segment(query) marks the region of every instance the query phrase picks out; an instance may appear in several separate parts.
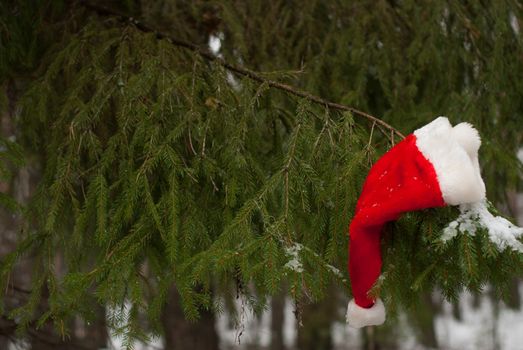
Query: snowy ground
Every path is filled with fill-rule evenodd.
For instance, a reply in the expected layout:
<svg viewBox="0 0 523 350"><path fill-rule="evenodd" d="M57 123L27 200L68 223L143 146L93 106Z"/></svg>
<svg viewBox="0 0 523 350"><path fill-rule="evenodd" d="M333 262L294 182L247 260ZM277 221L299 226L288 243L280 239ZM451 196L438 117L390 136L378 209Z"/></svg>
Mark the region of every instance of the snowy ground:
<svg viewBox="0 0 523 350"><path fill-rule="evenodd" d="M448 350L488 350L492 349L507 350L523 350L523 311L512 311L502 304L495 310L492 303L486 296L481 299L478 307L474 309L472 296L467 293L463 293L460 300L461 321L456 320L452 313L452 306L448 303L443 303L442 313L435 320L437 339L441 349ZM245 329L241 337L241 344L237 344L238 331L226 314L220 315L217 320L216 327L221 339L220 349L225 350L243 350L252 349L253 345L261 349L266 348L270 345L271 336L270 331L270 309L257 318L250 313L245 313L244 323ZM337 322L332 325L333 342L336 350L353 350L360 349L361 343L360 331L348 327L345 323ZM295 345L297 332L293 311L292 302L287 299L285 308L284 331L284 341L288 349L296 350ZM400 350L428 350L417 343L414 336L406 324L404 318L400 317L398 326L405 331L398 336ZM163 349L162 339L156 339L150 344L135 344L135 350L154 350ZM121 350L121 339L112 336L110 350ZM24 348L11 346L10 350ZM346 311L340 310L342 314Z"/></svg>
<svg viewBox="0 0 523 350"><path fill-rule="evenodd" d="M523 311L514 311L501 304L499 308L497 318L491 301L486 296L481 299L478 309L473 308L473 299L471 295L463 292L460 304L462 320L458 321L453 317L451 304L444 302L442 314L436 317L435 323L437 339L441 349L450 350L475 350L482 349L519 350L523 349ZM227 327L229 322L225 314L218 319L217 328L222 338L221 349L247 349L250 344L257 344L264 346L270 344L270 309L258 320L249 316L242 338L242 344L238 345L236 341L236 331ZM346 323L336 322L332 328L332 336L336 350L360 349L361 344L360 331L347 327ZM285 343L290 348L294 347L296 336L296 325L292 311L292 303L287 300L285 312ZM405 320L400 317L399 323L403 324L405 331L399 338L401 350L425 350L416 341L413 334L407 329Z"/></svg>

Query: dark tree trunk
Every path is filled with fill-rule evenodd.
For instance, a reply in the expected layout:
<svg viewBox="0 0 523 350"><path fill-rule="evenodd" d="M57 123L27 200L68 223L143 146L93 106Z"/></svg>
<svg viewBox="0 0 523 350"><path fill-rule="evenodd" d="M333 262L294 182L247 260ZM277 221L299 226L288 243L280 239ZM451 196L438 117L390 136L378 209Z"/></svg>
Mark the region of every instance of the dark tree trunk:
<svg viewBox="0 0 523 350"><path fill-rule="evenodd" d="M102 349L107 347L108 334L105 316L105 308L97 304L92 306L95 310L96 318L88 324L82 320L77 320L75 327L75 341L93 349Z"/></svg>
<svg viewBox="0 0 523 350"><path fill-rule="evenodd" d="M428 348L438 348L438 344L435 329L434 319L436 314L440 308L438 302L433 300L431 293L429 292L423 294L422 298L423 298L418 307L412 313L413 324L416 328L418 333L418 339L421 344Z"/></svg>
<svg viewBox="0 0 523 350"><path fill-rule="evenodd" d="M0 335L0 349L8 349L9 343L9 338L6 336Z"/></svg>
<svg viewBox="0 0 523 350"><path fill-rule="evenodd" d="M523 225L523 202L521 199L521 194L514 191L507 191L507 196L508 214L512 217L516 218L518 225ZM520 278L513 278L510 283L509 296L507 301L507 305L511 308L517 310L521 310L521 296L519 290Z"/></svg>
<svg viewBox="0 0 523 350"><path fill-rule="evenodd" d="M17 241L18 228L19 220L8 210L0 206L0 260L15 249ZM10 81L2 85L0 94L7 96L9 105L7 111L1 114L0 125L0 129L1 137L8 138L14 136L14 129L12 124L12 120L14 116L15 95L14 82ZM11 322L2 316L0 323L0 349L6 349L10 338L14 337L15 328ZM9 285L5 292L0 291L5 309L10 311L21 303ZM0 180L0 192L12 195L16 192L16 187L13 191L15 181L8 181ZM11 279L10 284L15 284L19 285L21 277L24 276L20 273L15 273Z"/></svg>
<svg viewBox="0 0 523 350"><path fill-rule="evenodd" d="M96 350L106 346L107 333L105 325L105 312L101 312L99 321L85 328L86 339L76 340L76 327L71 327L72 336L64 340L56 331L50 321L37 329L33 326L28 327L27 339L32 350L69 349L89 349ZM29 296L34 261L29 256L20 260L10 277L9 283L3 296L4 307L9 311L24 304ZM36 189L40 172L36 164L30 164L17 170L10 182L0 182L0 192L9 193L19 203L26 204ZM20 217L0 207L0 258L14 250L20 238ZM15 137L15 129L12 121L16 115L17 95L16 83L10 79L5 86L5 91L9 103L6 113L1 114L0 127L1 136L5 138ZM8 349L9 339L15 339L16 323L3 316L0 322L0 349ZM47 293L43 294L37 317L47 311ZM55 267L59 271L64 269L59 253L55 262Z"/></svg>
<svg viewBox="0 0 523 350"><path fill-rule="evenodd" d="M187 349L194 350L219 350L219 339L215 327L215 317L212 311L201 310L199 319L195 322L190 322L185 319L180 302L180 297L175 287L172 287L169 293L168 301L162 313L162 322L164 330L164 335L165 349L174 350L183 350Z"/></svg>
<svg viewBox="0 0 523 350"><path fill-rule="evenodd" d="M460 301L458 300L452 303L452 314L455 319L459 321L462 321L462 318L460 306Z"/></svg>
<svg viewBox="0 0 523 350"><path fill-rule="evenodd" d="M374 326L369 326L364 328L363 332L363 349L368 350L377 350L380 348L378 343L376 334L376 330Z"/></svg>
<svg viewBox="0 0 523 350"><path fill-rule="evenodd" d="M283 338L284 310L285 304L285 293L279 293L272 298L271 307L271 350L284 350L285 348Z"/></svg>
<svg viewBox="0 0 523 350"><path fill-rule="evenodd" d="M323 302L304 305L301 311L301 317L303 326L298 329L298 337L297 341L299 350L329 350L333 348L331 333L331 322L333 318L332 316L334 311L335 299L327 297Z"/></svg>
<svg viewBox="0 0 523 350"><path fill-rule="evenodd" d="M59 337L54 333L50 333L46 331L39 330L34 332L31 336L30 349L33 350L51 350L55 349L62 350L89 349L82 347L80 348L76 345L67 341L61 341Z"/></svg>

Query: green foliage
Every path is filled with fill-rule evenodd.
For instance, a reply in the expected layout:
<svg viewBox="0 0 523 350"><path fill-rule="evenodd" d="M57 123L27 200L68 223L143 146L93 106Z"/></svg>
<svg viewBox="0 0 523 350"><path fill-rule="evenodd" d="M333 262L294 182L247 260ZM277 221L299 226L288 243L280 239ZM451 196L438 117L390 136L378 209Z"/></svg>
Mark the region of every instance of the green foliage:
<svg viewBox="0 0 523 350"><path fill-rule="evenodd" d="M385 252L383 277L374 288L375 293L380 290L391 300L392 305L402 304L411 307L416 307L416 303L423 302L417 296L437 288L449 301L457 301L460 293L466 289L475 293L481 292L488 284L497 297L505 300L509 297L507 281L513 276L519 276L523 265L522 255L510 249L500 250L490 239L484 229L477 232L472 236L465 232L447 242L441 239L442 229L449 224L447 219L457 215L457 210L452 208L445 209L432 209L404 215L396 224L390 225L386 231L383 246Z"/></svg>
<svg viewBox="0 0 523 350"><path fill-rule="evenodd" d="M77 314L89 320L93 301L108 306L110 326L129 339L146 337L139 317L146 315L152 325L156 325L170 285L176 284L187 318L196 319L201 308L213 308L212 293L229 294L235 283L255 310L263 308L266 296L276 293L285 281L294 299L321 299L329 284L337 283L347 288L347 230L365 175L374 160L391 146L387 138L366 121L284 93L261 83L234 75L219 65L127 23L96 15L77 5L71 5L72 16L32 34L48 44L31 66L32 76L24 80L17 118L19 145L43 167L39 188L24 213L28 223L18 249L2 261L1 278L5 280L17 258L32 251L36 262L31 299L21 309L11 310L11 316L29 323L44 287L49 291L49 310L40 320L52 319L59 326ZM499 200L505 187L515 185L522 170L515 162L515 148L521 144L521 81L514 78L520 73L521 37L507 24L511 15L521 19L521 8L496 2L480 10L453 2L429 8L406 1L399 5L371 1L359 3L308 1L298 12L290 2L225 2L205 4L172 1L172 11L159 17L162 1L135 6L129 0L125 10L142 9L144 17L160 27L167 21L174 36L200 43L219 31L224 37L220 53L226 59L263 72L264 76L289 82L317 94L375 113L407 132L441 114L448 114L454 122L465 120L475 123L486 140L481 155L490 196ZM384 241L385 253L384 276L377 287L391 306L413 303L422 291L438 288L452 300L464 287L478 292L487 282L501 289L506 279L521 270L521 255L497 251L483 234L464 235L443 246L439 239L442 228L454 214L449 208L410 214L388 228ZM210 11L220 19L217 25L188 26ZM2 76L21 72L12 60L2 60ZM45 41L45 29L60 34L52 45ZM41 6L41 13L60 13L60 5ZM59 255L64 257L66 268L58 271L52 259ZM7 44L0 51L17 56L21 51ZM289 268L295 251L301 268ZM19 146L5 142L5 148L19 152ZM4 26L13 25L1 16ZM253 13L274 14L261 17Z"/></svg>

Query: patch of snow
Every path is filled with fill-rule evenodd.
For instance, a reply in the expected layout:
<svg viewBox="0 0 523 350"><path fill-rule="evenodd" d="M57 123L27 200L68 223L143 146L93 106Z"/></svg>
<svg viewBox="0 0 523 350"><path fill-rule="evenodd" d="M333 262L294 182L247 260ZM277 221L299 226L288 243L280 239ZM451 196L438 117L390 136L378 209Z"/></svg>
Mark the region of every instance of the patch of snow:
<svg viewBox="0 0 523 350"><path fill-rule="evenodd" d="M283 340L284 344L287 349L293 349L296 342L297 334L297 323L296 318L294 314L294 309L293 302L289 297L285 298L284 311L283 334Z"/></svg>
<svg viewBox="0 0 523 350"><path fill-rule="evenodd" d="M222 35L210 35L209 38L208 44L212 53L216 55L217 54L219 53L221 47L221 43L223 35L224 34L220 33Z"/></svg>
<svg viewBox="0 0 523 350"><path fill-rule="evenodd" d="M523 147L519 149L517 153L517 157L522 164L523 162Z"/></svg>
<svg viewBox="0 0 523 350"><path fill-rule="evenodd" d="M271 323L272 311L269 306L258 318L252 310L245 311L243 319L243 331L240 344L238 344L238 326L235 322L234 317L227 312L223 312L217 315L216 320L216 329L220 339L220 349L224 350L233 349L239 350L244 349L249 349L261 347L266 348L270 347L271 341ZM295 317L293 313L293 304L290 298L285 298L283 328L283 340L286 347L292 349L296 341L297 331ZM235 307L237 311L241 311L241 300L235 301ZM267 304L270 305L270 299Z"/></svg>
<svg viewBox="0 0 523 350"><path fill-rule="evenodd" d="M132 305L129 301L126 301L122 307L107 307L107 317L121 320L121 323L116 324L117 327L124 327L128 321L130 316L129 313L131 309ZM149 339L150 340L146 343L139 341L134 341L132 345L134 349L139 350L154 350L163 348L163 339L151 333L152 334L148 334ZM118 350L126 348L123 345L124 338L122 335L118 334L110 329L108 329L109 337L107 350Z"/></svg>
<svg viewBox="0 0 523 350"><path fill-rule="evenodd" d="M327 268L335 275L338 277L342 278L343 276L339 269L329 264L326 264Z"/></svg>
<svg viewBox="0 0 523 350"><path fill-rule="evenodd" d="M523 340L523 311L511 309L501 302L493 301L486 293L480 297L478 305L474 306L473 297L469 292L460 293L459 304L461 320L454 319L451 303L443 301L441 314L437 315L435 321L435 327L438 343L441 348L451 350L485 349L518 350L522 348ZM519 287L521 293L522 283Z"/></svg>
<svg viewBox="0 0 523 350"><path fill-rule="evenodd" d="M300 259L300 252L303 250L307 250L308 253L313 254L317 258L322 259L315 252L299 243L295 243L291 246L285 248L285 254L290 260L285 264L284 268L294 272L301 273L304 271L302 263ZM343 275L339 269L329 264L325 263L325 267L332 273L336 276L342 279Z"/></svg>
<svg viewBox="0 0 523 350"><path fill-rule="evenodd" d="M488 210L486 200L480 202L468 204L462 204L459 208L461 213L456 220L452 221L444 229L442 237L442 241L447 241L458 235L458 233L467 233L473 236L479 228L483 228L487 230L489 238L501 251L507 248L523 253L523 244L516 239L523 235L523 228L514 225L503 217L492 215Z"/></svg>
<svg viewBox="0 0 523 350"><path fill-rule="evenodd" d="M510 23L511 27L516 35L519 35L520 31L520 27L519 24L518 19L513 12L510 12L509 19L510 17Z"/></svg>
<svg viewBox="0 0 523 350"><path fill-rule="evenodd" d="M220 340L220 349L230 349L228 348L242 349L249 345L256 344L267 346L271 342L270 325L271 314L270 309L264 311L258 318L254 313L247 305L241 305L246 302L240 298L235 300L234 306L236 315L225 312L220 313L217 317L215 326ZM240 337L240 343L237 342Z"/></svg>
<svg viewBox="0 0 523 350"><path fill-rule="evenodd" d="M492 303L488 298L483 297L478 308L473 308L473 296L466 292L461 294L459 306L462 320L457 320L453 315L452 304L446 301L443 301L441 314L436 316L435 321L435 329L439 346L445 349L475 350L476 349L493 349L500 348L495 334L496 324L493 315L494 312Z"/></svg>
<svg viewBox="0 0 523 350"><path fill-rule="evenodd" d="M362 338L360 335L361 330L356 328L348 327L345 321L342 322L336 321L332 323L331 329L331 333L332 341L334 349L360 349L362 346ZM343 312L346 310L343 308Z"/></svg>
<svg viewBox="0 0 523 350"><path fill-rule="evenodd" d="M304 270L303 271L303 266L299 258L299 254L303 247L304 246L298 243L294 243L292 246L285 248L285 253L290 259L286 264L284 267L285 268L298 273L302 273Z"/></svg>

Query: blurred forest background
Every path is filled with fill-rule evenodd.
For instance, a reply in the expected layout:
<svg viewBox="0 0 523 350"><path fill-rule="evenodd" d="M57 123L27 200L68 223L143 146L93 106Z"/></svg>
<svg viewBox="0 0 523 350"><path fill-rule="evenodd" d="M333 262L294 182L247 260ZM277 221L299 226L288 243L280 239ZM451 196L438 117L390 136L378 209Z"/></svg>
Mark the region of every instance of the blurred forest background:
<svg viewBox="0 0 523 350"><path fill-rule="evenodd" d="M0 2L0 130L1 134L0 231L0 349L273 349L519 349L523 341L522 283L523 253L493 251L483 235L461 236L443 249L438 241L442 228L457 212L447 208L412 214L387 228L382 295L390 312L384 327L349 330L343 320L351 289L347 273L347 229L363 181L371 163L405 135L442 114L454 123L470 121L483 135L480 161L490 201L506 216L523 226L523 37L523 3L519 1L416 1L412 0L308 1L225 1L141 0L103 1L4 0Z"/></svg>

